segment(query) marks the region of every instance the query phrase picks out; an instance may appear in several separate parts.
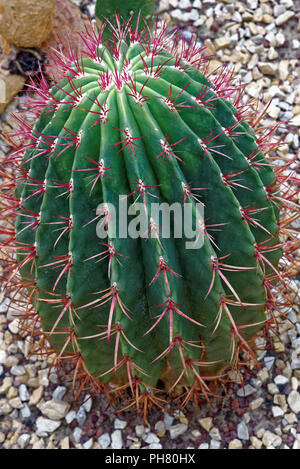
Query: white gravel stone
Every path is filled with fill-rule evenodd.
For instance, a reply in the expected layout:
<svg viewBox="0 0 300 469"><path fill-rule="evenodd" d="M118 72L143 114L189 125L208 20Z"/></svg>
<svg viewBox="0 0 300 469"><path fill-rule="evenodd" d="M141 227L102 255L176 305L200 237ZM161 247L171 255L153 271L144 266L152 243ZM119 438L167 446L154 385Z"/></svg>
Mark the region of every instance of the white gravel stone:
<svg viewBox="0 0 300 469"><path fill-rule="evenodd" d="M147 434L144 434L142 438L147 444L155 444L160 442L160 440L157 436L157 435L151 432Z"/></svg>
<svg viewBox="0 0 300 469"><path fill-rule="evenodd" d="M294 16L295 16L295 12L291 11L287 11L277 17L275 20L276 25L279 26L283 25L284 24L288 21Z"/></svg>
<svg viewBox="0 0 300 469"><path fill-rule="evenodd" d="M282 408L278 406L272 406L272 413L274 418L276 418L284 415L284 412Z"/></svg>
<svg viewBox="0 0 300 469"><path fill-rule="evenodd" d="M42 417L38 417L36 421L37 434L44 433L52 433L56 430L58 429L61 424L61 421L56 421L46 418Z"/></svg>
<svg viewBox="0 0 300 469"><path fill-rule="evenodd" d="M209 449L209 444L207 443L201 443L198 448L199 449Z"/></svg>
<svg viewBox="0 0 300 469"><path fill-rule="evenodd" d="M111 442L111 439L109 433L104 433L97 440L102 449L106 449L110 446Z"/></svg>
<svg viewBox="0 0 300 469"><path fill-rule="evenodd" d="M249 440L249 433L248 428L245 422L243 421L239 423L237 427L237 435L239 439L244 440Z"/></svg>
<svg viewBox="0 0 300 469"><path fill-rule="evenodd" d="M7 354L5 350L0 350L0 364L5 364L7 359Z"/></svg>
<svg viewBox="0 0 300 469"><path fill-rule="evenodd" d="M79 427L75 427L74 431L73 432L73 437L76 443L79 443L82 435L82 429Z"/></svg>
<svg viewBox="0 0 300 469"><path fill-rule="evenodd" d="M136 425L135 428L135 432L137 436L138 437L142 437L145 432L145 428L144 425Z"/></svg>
<svg viewBox="0 0 300 469"><path fill-rule="evenodd" d="M287 399L287 401L291 410L296 414L300 412L300 395L298 391L292 390L289 395Z"/></svg>
<svg viewBox="0 0 300 469"><path fill-rule="evenodd" d="M243 388L238 389L237 394L237 396L242 397L246 397L255 393L256 393L256 389L252 386L250 384L246 384Z"/></svg>
<svg viewBox="0 0 300 469"><path fill-rule="evenodd" d="M127 422L123 420L121 420L117 418L116 420L115 418L114 424L114 428L117 429L123 430L127 426Z"/></svg>
<svg viewBox="0 0 300 469"><path fill-rule="evenodd" d="M67 414L70 408L70 404L64 401L57 399L52 399L52 400L40 402L38 405L38 407L44 415L52 420L60 420L64 418Z"/></svg>
<svg viewBox="0 0 300 469"><path fill-rule="evenodd" d="M57 399L61 400L64 396L67 390L65 386L57 386L52 395L53 399Z"/></svg>
<svg viewBox="0 0 300 469"><path fill-rule="evenodd" d="M111 435L111 445L112 449L122 449L123 445L122 437L122 433L121 430L115 430Z"/></svg>
<svg viewBox="0 0 300 469"><path fill-rule="evenodd" d="M284 385L288 383L289 381L290 380L286 377L282 375L277 375L274 379L275 384L278 385Z"/></svg>
<svg viewBox="0 0 300 469"><path fill-rule="evenodd" d="M26 448L29 443L31 437L30 434L26 433L20 435L17 441L21 449L22 449Z"/></svg>
<svg viewBox="0 0 300 469"><path fill-rule="evenodd" d="M186 424L179 424L172 426L169 428L170 436L171 439L174 439L186 432L186 431L188 427Z"/></svg>
<svg viewBox="0 0 300 469"><path fill-rule="evenodd" d="M22 402L29 401L30 397L29 391L28 390L25 384L21 384L19 387L18 392L19 390L19 396Z"/></svg>
<svg viewBox="0 0 300 469"><path fill-rule="evenodd" d="M71 410L66 414L65 419L67 423L68 424L69 424L76 418L76 414L75 410Z"/></svg>

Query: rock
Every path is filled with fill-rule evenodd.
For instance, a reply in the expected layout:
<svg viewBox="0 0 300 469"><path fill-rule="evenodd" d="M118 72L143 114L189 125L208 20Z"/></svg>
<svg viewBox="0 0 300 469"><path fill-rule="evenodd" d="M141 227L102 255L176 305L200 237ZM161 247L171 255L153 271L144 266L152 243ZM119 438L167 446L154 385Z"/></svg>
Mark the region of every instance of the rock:
<svg viewBox="0 0 300 469"><path fill-rule="evenodd" d="M209 435L213 440L220 441L221 439L221 437L219 429L217 427L213 427L209 433Z"/></svg>
<svg viewBox="0 0 300 469"><path fill-rule="evenodd" d="M216 51L217 50L227 48L230 44L230 38L223 36L225 37L222 37L215 39L214 43Z"/></svg>
<svg viewBox="0 0 300 469"><path fill-rule="evenodd" d="M150 432L151 433L145 434L143 435L142 439L148 444L155 444L160 442L159 438L155 434Z"/></svg>
<svg viewBox="0 0 300 469"><path fill-rule="evenodd" d="M228 449L242 449L243 446L241 441L238 439L233 439L235 440L230 441L228 445Z"/></svg>
<svg viewBox="0 0 300 469"><path fill-rule="evenodd" d="M249 440L249 433L248 428L244 421L243 421L239 423L237 427L237 434L239 439L244 440Z"/></svg>
<svg viewBox="0 0 300 469"><path fill-rule="evenodd" d="M284 415L284 412L282 408L278 406L272 406L272 413L274 418L279 417Z"/></svg>
<svg viewBox="0 0 300 469"><path fill-rule="evenodd" d="M161 421L157 421L155 425L155 429L158 437L162 437L164 436L166 432L166 428L164 422L160 420Z"/></svg>
<svg viewBox="0 0 300 469"><path fill-rule="evenodd" d="M0 32L7 40L9 42L19 47L34 48L40 47L47 39L52 31L55 0L6 0L4 6L0 23Z"/></svg>
<svg viewBox="0 0 300 469"><path fill-rule="evenodd" d="M61 400L57 399L51 399L53 400L45 401L43 402L38 405L38 407L44 415L52 420L60 420L65 417L68 412L70 408L70 404Z"/></svg>
<svg viewBox="0 0 300 469"><path fill-rule="evenodd" d="M300 395L298 391L292 390L289 395L287 399L288 404L291 410L296 414L300 412Z"/></svg>
<svg viewBox="0 0 300 469"><path fill-rule="evenodd" d="M29 443L30 439L30 434L26 433L20 435L17 441L21 449L22 449L26 448Z"/></svg>
<svg viewBox="0 0 300 469"><path fill-rule="evenodd" d="M42 433L46 432L47 433L52 433L61 425L61 421L54 421L50 419L42 417L38 417L36 421L37 433L41 434Z"/></svg>
<svg viewBox="0 0 300 469"><path fill-rule="evenodd" d="M121 430L115 430L111 435L111 445L112 449L122 449L123 445L122 437L122 433Z"/></svg>
<svg viewBox="0 0 300 469"><path fill-rule="evenodd" d="M82 435L82 429L80 427L76 427L73 432L73 437L76 443L79 443Z"/></svg>
<svg viewBox="0 0 300 469"><path fill-rule="evenodd" d="M54 399L58 399L61 400L64 396L67 390L65 386L57 386L52 395L53 400Z"/></svg>
<svg viewBox="0 0 300 469"><path fill-rule="evenodd" d="M117 429L123 430L127 425L127 422L119 419L117 417L114 422L114 428Z"/></svg>
<svg viewBox="0 0 300 469"><path fill-rule="evenodd" d="M0 69L0 116L8 104L23 87L25 82L25 78L23 76L14 74L4 74Z"/></svg>
<svg viewBox="0 0 300 469"><path fill-rule="evenodd" d="M237 396L242 397L246 397L250 395L251 395L256 392L256 389L252 386L250 384L246 384L243 388L238 389L237 394Z"/></svg>
<svg viewBox="0 0 300 469"><path fill-rule="evenodd" d="M107 449L109 446L111 442L111 439L109 433L104 433L99 437L97 441L101 447L101 449Z"/></svg>
<svg viewBox="0 0 300 469"><path fill-rule="evenodd" d="M275 24L278 26L280 26L284 24L290 20L295 14L295 12L291 11L285 11L285 12L278 16L275 20Z"/></svg>
<svg viewBox="0 0 300 469"><path fill-rule="evenodd" d="M186 431L188 427L186 424L176 424L178 425L171 426L169 429L170 434L170 438L172 439L176 438L186 432Z"/></svg>
<svg viewBox="0 0 300 469"><path fill-rule="evenodd" d="M250 440L252 445L255 449L261 449L262 445L262 441L257 438L258 437L253 436L249 438L251 439Z"/></svg>
<svg viewBox="0 0 300 469"><path fill-rule="evenodd" d="M259 70L264 74L268 75L275 76L277 71L277 64L275 63L263 62L259 62L258 65Z"/></svg>
<svg viewBox="0 0 300 469"><path fill-rule="evenodd" d="M263 404L264 400L263 398L258 398L256 399L251 402L250 401L249 407L252 411L258 409Z"/></svg>
<svg viewBox="0 0 300 469"><path fill-rule="evenodd" d="M273 446L274 447L280 446L280 445L282 442L282 440L280 436L275 434L268 430L264 432L262 440L264 445L267 447Z"/></svg>
<svg viewBox="0 0 300 469"><path fill-rule="evenodd" d="M21 384L19 387L19 396L22 402L29 401L30 397L29 391L28 390L25 384Z"/></svg>
<svg viewBox="0 0 300 469"><path fill-rule="evenodd" d="M294 126L300 127L300 114L297 115L293 117L295 118L292 119L290 123L292 125L296 125Z"/></svg>
<svg viewBox="0 0 300 469"><path fill-rule="evenodd" d="M277 375L274 379L274 381L277 386L282 385L284 385L288 383L289 382L288 378L282 375Z"/></svg>
<svg viewBox="0 0 300 469"><path fill-rule="evenodd" d="M203 428L208 432L210 431L213 425L213 422L211 417L206 417L208 418L199 419L198 421L202 428Z"/></svg>

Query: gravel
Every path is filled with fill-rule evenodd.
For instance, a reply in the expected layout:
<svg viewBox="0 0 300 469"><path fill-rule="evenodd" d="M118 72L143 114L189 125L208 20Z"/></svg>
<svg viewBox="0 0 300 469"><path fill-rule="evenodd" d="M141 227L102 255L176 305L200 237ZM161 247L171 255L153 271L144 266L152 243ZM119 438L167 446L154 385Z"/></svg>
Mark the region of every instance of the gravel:
<svg viewBox="0 0 300 469"><path fill-rule="evenodd" d="M263 347L259 355L260 368L253 367L250 371L242 370L243 386L238 376L232 376L227 393L217 402L213 399L210 406L202 400L197 408L190 404L179 413L176 402L167 405L165 411L155 408L150 410L145 424L142 417L129 411L121 413L103 396L92 397L85 393L77 402L72 394L72 385L59 377L51 367L51 357L30 353L31 345L18 335L18 321L13 315L13 307L8 308L9 299L0 294L0 449L104 448L193 449L300 449L300 324L299 297L295 296L295 305L286 312L289 319L281 319L279 325L279 338L274 338L273 347ZM226 64L232 64L242 81L249 83L246 89L249 98L263 95L265 105L272 98L272 104L268 110L267 123L291 121L284 131L279 127L277 135L287 133L277 154L287 161L295 156L299 147L300 109L300 57L299 52L300 30L300 0L240 0L236 1L162 0L156 4L160 13L170 24L178 24L188 41L192 32L198 32L200 40L214 56L213 68ZM15 110L16 104L12 102L0 119L0 129L5 130L14 124L8 114ZM85 15L94 13L95 1L73 0ZM291 283L295 292L299 291L299 281L294 279ZM0 138L0 151L5 153L9 150ZM293 168L299 167L299 159L293 162Z"/></svg>

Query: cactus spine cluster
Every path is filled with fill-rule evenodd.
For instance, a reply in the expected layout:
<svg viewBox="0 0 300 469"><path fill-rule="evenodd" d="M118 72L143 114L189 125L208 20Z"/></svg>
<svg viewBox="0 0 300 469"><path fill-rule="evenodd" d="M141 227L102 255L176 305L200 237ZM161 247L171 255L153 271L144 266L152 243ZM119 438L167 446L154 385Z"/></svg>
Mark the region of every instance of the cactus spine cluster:
<svg viewBox="0 0 300 469"><path fill-rule="evenodd" d="M253 131L259 120L252 107L242 104L242 87L234 84L232 74L225 68L209 74L207 57L195 37L188 43L158 27L152 32L146 27L141 31L117 20L111 42L105 46L101 40L103 31L87 30L82 36L82 55L76 58L70 50L57 51L51 58L62 79L49 87L44 75L32 87L37 96L29 103L37 118L33 127L19 118L20 130L14 134L15 149L8 163L19 171L8 183L17 185L15 199L6 195L4 215L16 213L16 232L11 230L4 247L11 255L12 270L7 279L7 285L15 283L18 289L26 287L28 300L25 318L35 326L40 325L43 337L49 341L60 363L66 358L74 361L74 380L78 379L82 390L89 382L95 388L111 383L131 392L137 405L144 399L161 402L154 392L160 380L165 380L170 393L181 383L187 388L187 398L199 391L209 396L209 381L224 375L228 369L238 366L240 353L254 359L251 341L260 330L268 326L274 285L282 276L277 267L283 251L279 236L279 207L285 203L278 191L278 180L265 155L272 146L272 131L263 131L258 138ZM181 205L190 202L193 222L202 224L203 243L199 249L186 249L186 236L162 238L160 222L150 217L152 202ZM114 206L119 220L124 214L119 212L119 195L123 195L132 205L139 199L148 218L148 229L137 238L112 235L110 207ZM99 239L96 228L99 224L107 228L107 239ZM204 218L196 217L197 202L204 203Z"/></svg>

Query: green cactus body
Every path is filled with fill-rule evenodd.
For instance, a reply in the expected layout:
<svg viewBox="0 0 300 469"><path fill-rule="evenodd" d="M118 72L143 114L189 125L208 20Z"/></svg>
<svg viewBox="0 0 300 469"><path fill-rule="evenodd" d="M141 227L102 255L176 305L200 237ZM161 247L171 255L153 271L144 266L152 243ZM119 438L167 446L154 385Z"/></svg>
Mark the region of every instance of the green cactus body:
<svg viewBox="0 0 300 469"><path fill-rule="evenodd" d="M16 226L19 268L24 281L33 283L31 299L39 315L44 332L59 356L77 354L84 363L85 369L96 381L127 383L132 387L134 378L143 386L154 387L169 369L173 370L173 385L182 380L190 386L221 374L234 365L240 349L251 355L249 342L265 324L267 298L266 279L276 275L281 252L278 237L278 212L272 198L272 186L275 176L258 145L252 128L243 118L234 99L235 91L224 73L210 80L205 75L205 60L194 43L171 46L169 37L156 31L151 38L142 40L131 32L129 45L122 41L105 48L94 34L85 38L86 50L78 62L56 60L66 76L46 92L45 102L31 135L31 141L24 154L22 166L24 177L19 180L17 193L21 200ZM153 202L168 205L190 203L193 224L202 223L203 244L197 249L187 249L188 236L175 237L173 227L169 238L162 237L160 221L150 217ZM127 226L135 222L142 236L135 238L114 233L110 207L115 207L117 221L126 216L120 207L120 196L125 197L127 203L142 202L148 223L147 228L140 227L132 213L128 215ZM107 239L100 239L95 228L99 224L107 229ZM197 205L204 203L204 218L197 216Z"/></svg>

